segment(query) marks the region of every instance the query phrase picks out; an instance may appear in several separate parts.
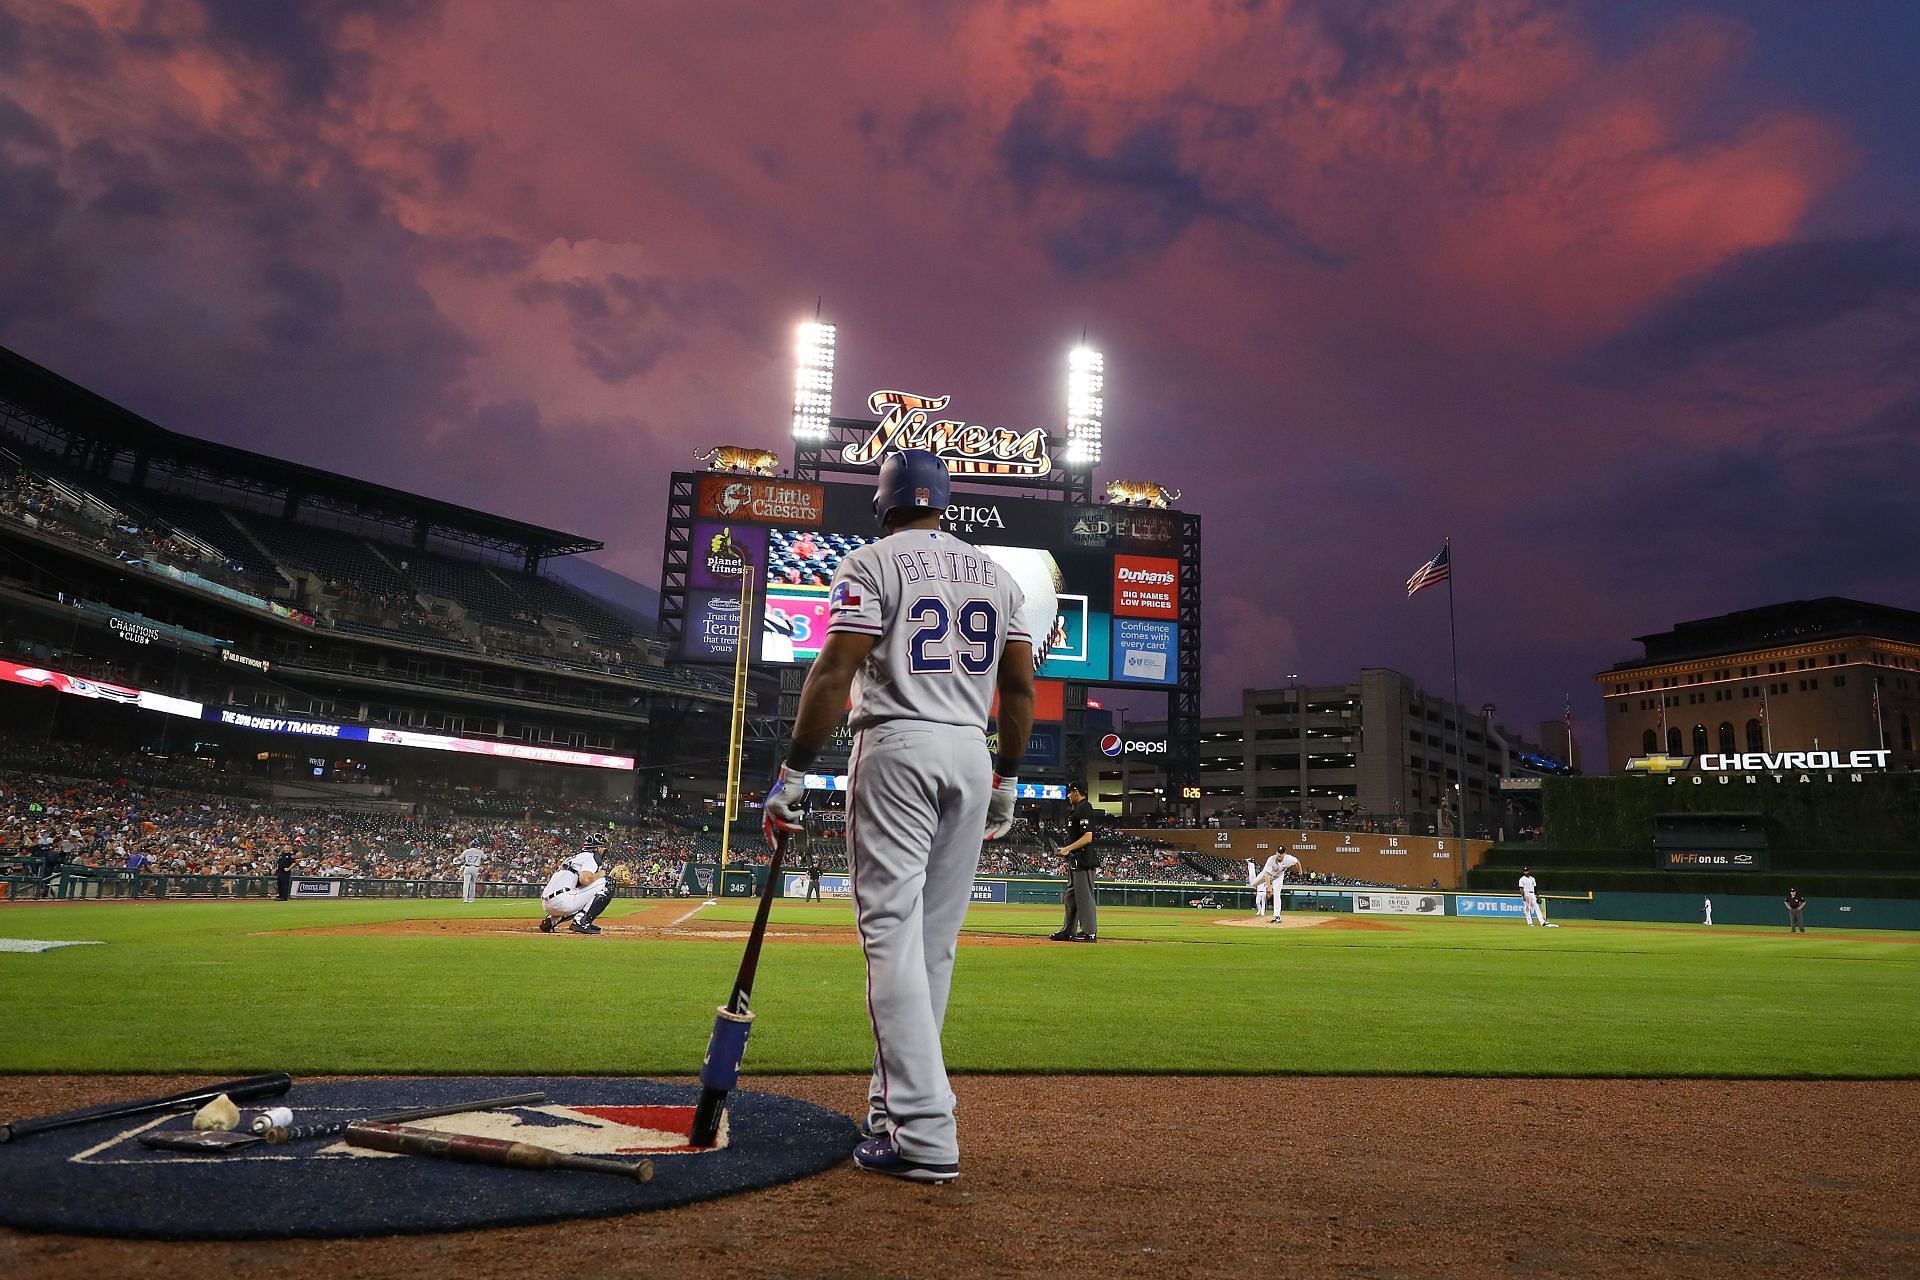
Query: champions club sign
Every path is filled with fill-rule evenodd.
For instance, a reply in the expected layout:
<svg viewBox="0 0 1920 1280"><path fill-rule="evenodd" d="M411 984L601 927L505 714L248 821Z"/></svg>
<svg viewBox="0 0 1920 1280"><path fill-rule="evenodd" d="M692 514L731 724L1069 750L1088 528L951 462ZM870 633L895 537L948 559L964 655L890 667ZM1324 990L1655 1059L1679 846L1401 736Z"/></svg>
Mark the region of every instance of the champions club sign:
<svg viewBox="0 0 1920 1280"><path fill-rule="evenodd" d="M1039 478L1052 473L1047 432L1039 427L1022 433L1005 427L988 427L947 419L932 418L950 404L951 396L928 397L896 390L879 390L869 395L869 410L881 417L868 439L845 446L841 458L850 465L877 465L888 453L905 449L923 449L943 459L951 473Z"/></svg>

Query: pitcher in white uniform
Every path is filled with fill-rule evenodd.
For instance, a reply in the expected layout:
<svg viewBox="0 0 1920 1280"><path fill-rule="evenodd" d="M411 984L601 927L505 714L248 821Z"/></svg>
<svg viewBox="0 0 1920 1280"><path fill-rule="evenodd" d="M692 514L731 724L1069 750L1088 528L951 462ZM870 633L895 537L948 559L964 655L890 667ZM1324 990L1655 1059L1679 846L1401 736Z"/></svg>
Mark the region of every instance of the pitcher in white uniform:
<svg viewBox="0 0 1920 1280"><path fill-rule="evenodd" d="M1261 868L1256 872L1250 860L1248 864L1250 883L1255 889L1257 914L1264 914L1264 904L1270 897L1272 905L1272 919L1276 922L1280 919L1282 910L1281 894L1287 871L1301 866L1300 860L1293 854L1276 852L1269 857Z"/></svg>
<svg viewBox="0 0 1920 1280"><path fill-rule="evenodd" d="M998 838L1012 825L1019 767L1033 718L1034 629L1054 622L1023 618L1024 593L987 554L939 530L951 489L946 465L930 452L906 449L882 463L874 504L886 535L844 557L830 590L828 634L802 693L787 759L765 805L767 832L799 830L805 798L802 777L826 742L851 692L850 726L856 735L850 767L847 832L857 922L868 967L867 1002L877 1045L863 1134L853 1159L867 1170L923 1182L947 1182L958 1175L959 1144L940 1040L957 944L984 838ZM988 753L985 730L996 692L999 697L999 757Z"/></svg>

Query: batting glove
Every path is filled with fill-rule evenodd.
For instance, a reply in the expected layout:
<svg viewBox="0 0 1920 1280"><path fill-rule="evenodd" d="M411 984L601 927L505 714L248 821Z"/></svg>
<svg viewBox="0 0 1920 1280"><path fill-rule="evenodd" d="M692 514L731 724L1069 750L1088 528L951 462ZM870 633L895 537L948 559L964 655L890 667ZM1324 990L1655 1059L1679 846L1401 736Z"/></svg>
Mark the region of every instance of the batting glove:
<svg viewBox="0 0 1920 1280"><path fill-rule="evenodd" d="M994 777L994 787L988 807L985 836L986 840L995 840L1005 835L1012 826L1017 796L1017 777L1003 777L996 773Z"/></svg>
<svg viewBox="0 0 1920 1280"><path fill-rule="evenodd" d="M775 845L775 831L795 832L803 828L806 793L802 775L783 764L763 804L763 833L770 846Z"/></svg>

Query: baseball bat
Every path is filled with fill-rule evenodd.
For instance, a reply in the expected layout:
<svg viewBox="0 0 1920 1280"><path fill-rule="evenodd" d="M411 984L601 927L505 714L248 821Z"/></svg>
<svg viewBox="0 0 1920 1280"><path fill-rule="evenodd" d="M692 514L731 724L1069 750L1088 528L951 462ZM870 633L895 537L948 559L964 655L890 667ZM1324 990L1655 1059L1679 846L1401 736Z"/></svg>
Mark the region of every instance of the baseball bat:
<svg viewBox="0 0 1920 1280"><path fill-rule="evenodd" d="M728 1096L736 1085L753 1018L750 1006L751 992L778 876L790 833L776 828L771 859L752 928L728 1003L718 1009L700 1076L702 1088L690 1134L690 1146L711 1147L715 1143Z"/></svg>
<svg viewBox="0 0 1920 1280"><path fill-rule="evenodd" d="M68 1112L19 1120L0 1126L0 1144L35 1134L59 1130L96 1121L175 1111L195 1110L224 1092L236 1103L284 1094L292 1087L293 1079L287 1073L269 1073L200 1087L168 1095L103 1104Z"/></svg>
<svg viewBox="0 0 1920 1280"><path fill-rule="evenodd" d="M543 1102L546 1096L543 1091L464 1102L422 1107L363 1117L365 1123L402 1124L417 1120L448 1115L491 1110ZM267 1129L264 1135L268 1143L278 1145L289 1141L313 1139L344 1134L353 1120L339 1120L314 1124L278 1126Z"/></svg>
<svg viewBox="0 0 1920 1280"><path fill-rule="evenodd" d="M571 1154L528 1143L361 1121L348 1124L345 1138L349 1146L427 1157L521 1169L569 1169L606 1174L648 1183L655 1173L650 1159L631 1163Z"/></svg>

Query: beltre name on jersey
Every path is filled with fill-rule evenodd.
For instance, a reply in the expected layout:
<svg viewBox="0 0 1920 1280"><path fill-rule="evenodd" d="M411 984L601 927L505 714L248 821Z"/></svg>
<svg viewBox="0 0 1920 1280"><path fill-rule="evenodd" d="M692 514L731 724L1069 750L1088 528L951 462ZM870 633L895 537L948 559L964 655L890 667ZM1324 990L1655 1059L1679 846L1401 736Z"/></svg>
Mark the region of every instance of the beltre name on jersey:
<svg viewBox="0 0 1920 1280"><path fill-rule="evenodd" d="M887 720L907 719L976 727L985 725L991 707L1002 640L1032 642L1020 617L1025 599L1018 584L984 553L940 530L903 529L848 554L839 567L829 597L829 632L847 631L876 637L876 643L854 677L849 724L855 731Z"/></svg>

